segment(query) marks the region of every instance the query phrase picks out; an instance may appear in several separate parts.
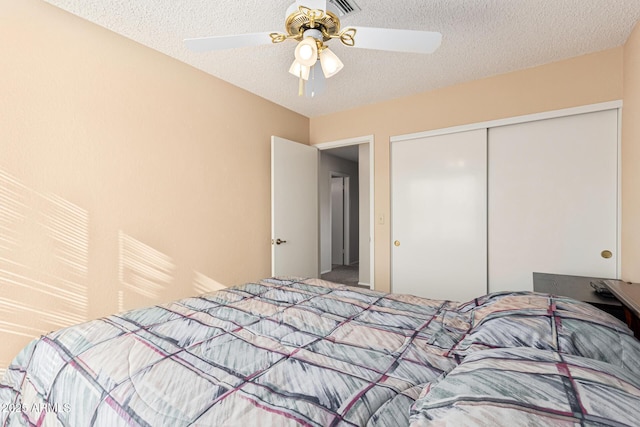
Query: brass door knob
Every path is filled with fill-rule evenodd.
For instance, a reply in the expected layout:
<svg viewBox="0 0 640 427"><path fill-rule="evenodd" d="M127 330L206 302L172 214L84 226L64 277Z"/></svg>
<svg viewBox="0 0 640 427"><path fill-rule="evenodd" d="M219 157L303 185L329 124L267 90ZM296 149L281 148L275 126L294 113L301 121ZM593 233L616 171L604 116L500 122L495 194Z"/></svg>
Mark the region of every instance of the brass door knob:
<svg viewBox="0 0 640 427"><path fill-rule="evenodd" d="M607 250L605 250L601 252L602 259L603 258L607 259L612 258L613 255L611 251Z"/></svg>
<svg viewBox="0 0 640 427"><path fill-rule="evenodd" d="M396 247L400 246L400 242L399 240L395 240L394 243L394 244Z"/></svg>

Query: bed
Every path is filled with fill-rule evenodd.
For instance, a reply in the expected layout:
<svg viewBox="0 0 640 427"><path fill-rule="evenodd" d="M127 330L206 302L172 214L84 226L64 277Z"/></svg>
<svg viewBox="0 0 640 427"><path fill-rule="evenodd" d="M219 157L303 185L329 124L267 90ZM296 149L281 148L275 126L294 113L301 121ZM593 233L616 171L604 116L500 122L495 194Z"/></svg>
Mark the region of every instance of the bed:
<svg viewBox="0 0 640 427"><path fill-rule="evenodd" d="M0 426L384 426L513 426L520 425L563 426L638 425L640 418L640 344L625 325L613 317L585 303L550 295L526 292L489 294L467 302L441 301L355 288L314 279L272 278L157 306L126 312L56 331L33 341L16 356L0 385Z"/></svg>

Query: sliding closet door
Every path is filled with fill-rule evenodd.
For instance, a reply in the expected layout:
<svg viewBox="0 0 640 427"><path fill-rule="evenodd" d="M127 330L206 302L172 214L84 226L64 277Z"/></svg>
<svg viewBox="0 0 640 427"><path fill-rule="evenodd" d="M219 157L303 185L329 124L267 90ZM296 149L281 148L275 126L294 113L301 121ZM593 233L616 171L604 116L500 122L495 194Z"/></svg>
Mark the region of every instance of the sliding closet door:
<svg viewBox="0 0 640 427"><path fill-rule="evenodd" d="M615 278L617 274L617 135L618 124L617 109L493 128L489 130L488 149L489 162L488 177L489 290L533 290L532 273L539 272Z"/></svg>
<svg viewBox="0 0 640 427"><path fill-rule="evenodd" d="M486 129L393 142L391 155L392 211L392 292L407 293L429 298L465 301L486 293L487 288L486 195Z"/></svg>

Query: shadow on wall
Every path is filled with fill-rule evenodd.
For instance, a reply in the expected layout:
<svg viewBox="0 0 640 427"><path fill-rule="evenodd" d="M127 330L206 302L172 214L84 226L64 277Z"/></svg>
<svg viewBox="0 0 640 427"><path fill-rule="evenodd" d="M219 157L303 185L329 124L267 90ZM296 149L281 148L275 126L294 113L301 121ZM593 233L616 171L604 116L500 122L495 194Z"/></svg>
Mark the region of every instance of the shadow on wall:
<svg viewBox="0 0 640 427"><path fill-rule="evenodd" d="M122 287L118 295L118 310L121 312L135 308L154 304L160 299L163 293L174 281L176 266L170 257L119 230L119 281ZM201 273L194 270L193 275L193 289L196 294L202 294L226 288L227 287Z"/></svg>
<svg viewBox="0 0 640 427"><path fill-rule="evenodd" d="M0 350L0 368L6 367L14 355L25 343L47 331L87 320L88 308L88 290L87 286L89 243L88 233L89 227L88 215L86 211L55 195L39 193L27 187L8 174L0 170L0 290L0 340L3 344Z"/></svg>
<svg viewBox="0 0 640 427"><path fill-rule="evenodd" d="M158 300L164 291L173 281L176 267L170 257L137 240L119 230L119 281L122 287L118 294L118 311L120 312L144 305L149 305Z"/></svg>
<svg viewBox="0 0 640 427"><path fill-rule="evenodd" d="M0 170L0 344L0 378L15 355L31 340L51 331L89 320L89 231L90 219L87 211L54 194L44 194L29 188L8 173ZM177 267L172 258L119 230L118 273L119 285L114 296L119 312L157 303L165 290L174 282ZM226 286L194 270L192 284L194 295L222 289Z"/></svg>

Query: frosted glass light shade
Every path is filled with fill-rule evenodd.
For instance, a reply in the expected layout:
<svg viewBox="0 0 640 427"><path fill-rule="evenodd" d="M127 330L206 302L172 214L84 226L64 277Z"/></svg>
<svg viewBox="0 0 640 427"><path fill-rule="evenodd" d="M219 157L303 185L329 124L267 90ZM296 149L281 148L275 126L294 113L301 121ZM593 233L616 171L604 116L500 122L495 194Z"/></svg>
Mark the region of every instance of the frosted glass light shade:
<svg viewBox="0 0 640 427"><path fill-rule="evenodd" d="M300 64L296 58L292 64L289 70L289 72L295 76L304 80L308 80L309 78L310 71L310 67Z"/></svg>
<svg viewBox="0 0 640 427"><path fill-rule="evenodd" d="M320 60L323 72L325 77L329 78L338 73L342 69L344 65L338 57L331 51L327 47L320 52Z"/></svg>

